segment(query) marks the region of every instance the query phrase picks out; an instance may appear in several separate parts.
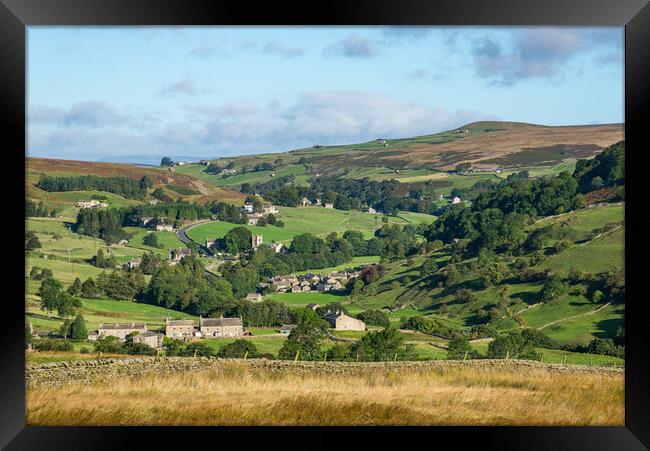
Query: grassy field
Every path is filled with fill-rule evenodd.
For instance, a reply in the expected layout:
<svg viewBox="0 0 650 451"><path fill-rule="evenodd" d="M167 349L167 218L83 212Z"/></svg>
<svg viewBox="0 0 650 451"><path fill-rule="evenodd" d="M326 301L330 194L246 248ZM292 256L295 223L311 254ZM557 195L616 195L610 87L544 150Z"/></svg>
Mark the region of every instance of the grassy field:
<svg viewBox="0 0 650 451"><path fill-rule="evenodd" d="M380 215L373 215L357 211L346 211L313 207L279 207L280 213L278 217L286 224L282 228L271 226L262 227L245 225L252 233L262 234L265 242L269 243L273 241L290 241L294 236L304 233L310 233L323 237L332 232L342 233L347 230L354 230L372 233L383 225ZM204 243L206 238L212 239L224 236L231 229L241 225L218 221L199 225L189 229L187 233L190 238L200 243ZM435 220L434 216L412 213L401 213L398 217L388 216L389 223L405 224L422 222L429 223Z"/></svg>
<svg viewBox="0 0 650 451"><path fill-rule="evenodd" d="M353 257L350 262L341 264L336 266L319 269L306 270L297 272L294 274L299 275L312 273L323 274L327 274L331 272L338 271L351 270L357 267L370 264L379 262L380 258L379 256L359 256L357 257Z"/></svg>
<svg viewBox="0 0 650 451"><path fill-rule="evenodd" d="M230 362L211 370L160 375L153 374L104 382L55 388L39 387L28 389L26 397L26 423L32 425L411 425L624 425L624 381L622 373L554 371L543 365L522 367L516 364L488 367L469 363L399 371L370 366L361 374L333 376L316 371L308 372L254 370L239 362Z"/></svg>
<svg viewBox="0 0 650 451"><path fill-rule="evenodd" d="M124 227L124 230L133 235L129 240L128 246L167 255L167 250L181 247L185 247L184 242L180 241L174 232L162 231L149 231L145 229L137 227ZM151 233L156 234L158 242L162 247L160 248L155 248L143 244L143 238Z"/></svg>

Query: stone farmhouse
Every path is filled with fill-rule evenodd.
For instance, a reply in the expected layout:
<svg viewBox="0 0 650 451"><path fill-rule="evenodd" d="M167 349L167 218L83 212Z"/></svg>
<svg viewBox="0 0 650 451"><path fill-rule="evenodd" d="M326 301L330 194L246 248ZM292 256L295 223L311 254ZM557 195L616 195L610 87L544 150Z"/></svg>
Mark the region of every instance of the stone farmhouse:
<svg viewBox="0 0 650 451"><path fill-rule="evenodd" d="M250 225L257 225L260 219L264 217L264 213L249 213L247 216L247 224Z"/></svg>
<svg viewBox="0 0 650 451"><path fill-rule="evenodd" d="M253 211L254 207L252 203L246 203L243 207L242 205L242 210L243 210L247 213L253 213Z"/></svg>
<svg viewBox="0 0 650 451"><path fill-rule="evenodd" d="M366 329L366 326L364 322L355 318L348 316L341 312L337 311L338 312L331 312L324 315L323 318L330 323L335 330L351 330L362 331Z"/></svg>
<svg viewBox="0 0 650 451"><path fill-rule="evenodd" d="M200 318L200 330L202 337L206 338L215 337L239 337L243 335L243 322L241 318L227 318L221 317L219 318Z"/></svg>
<svg viewBox="0 0 650 451"><path fill-rule="evenodd" d="M258 247L262 245L263 241L263 236L254 234L251 238L251 245L253 249L257 249Z"/></svg>
<svg viewBox="0 0 650 451"><path fill-rule="evenodd" d="M452 204L457 204L461 202L461 199L458 197L453 197L452 202Z"/></svg>
<svg viewBox="0 0 650 451"><path fill-rule="evenodd" d="M343 285L340 280L333 278L329 277L324 279L319 283L318 283L316 287L317 291L321 292L332 291L337 291L342 289Z"/></svg>
<svg viewBox="0 0 650 451"><path fill-rule="evenodd" d="M274 251L276 253L284 253L286 252L286 248L283 243L268 243L263 245L269 249Z"/></svg>
<svg viewBox="0 0 650 451"><path fill-rule="evenodd" d="M157 224L156 227L156 231L174 231L174 229L173 225L169 224Z"/></svg>
<svg viewBox="0 0 650 451"><path fill-rule="evenodd" d="M142 258L133 258L128 262L124 265L130 270L132 270L140 266L142 261Z"/></svg>
<svg viewBox="0 0 650 451"><path fill-rule="evenodd" d="M98 337L103 337L114 336L123 341L130 334L134 332L142 333L147 331L147 325L143 323L100 323L98 331Z"/></svg>
<svg viewBox="0 0 650 451"><path fill-rule="evenodd" d="M280 329L280 333L284 335L289 335L295 328L296 330L297 325L289 324L291 325L283 325Z"/></svg>
<svg viewBox="0 0 650 451"><path fill-rule="evenodd" d="M173 339L182 339L189 338L194 336L194 320L173 320L169 318L166 318L166 331L165 335Z"/></svg>
<svg viewBox="0 0 650 451"><path fill-rule="evenodd" d="M156 333L151 331L140 333L133 337L133 343L140 343L145 344L152 348L158 348L162 347L164 334L160 333Z"/></svg>
<svg viewBox="0 0 650 451"><path fill-rule="evenodd" d="M325 203L323 208L332 209L334 208L334 204L332 203Z"/></svg>
<svg viewBox="0 0 650 451"><path fill-rule="evenodd" d="M265 205L262 205L264 215L273 214L278 214L279 212L279 210L275 205L269 204Z"/></svg>
<svg viewBox="0 0 650 451"><path fill-rule="evenodd" d="M257 293L248 293L246 297L245 296L245 300L255 303L257 303L262 302L263 298L263 297L261 294Z"/></svg>
<svg viewBox="0 0 650 451"><path fill-rule="evenodd" d="M179 263L182 259L183 257L191 255L191 250L188 248L179 248L175 249L171 249L169 252L169 256L170 264L175 264Z"/></svg>
<svg viewBox="0 0 650 451"><path fill-rule="evenodd" d="M306 274L298 277L292 276L278 276L269 280L269 284L260 284L261 289L273 285L276 292L291 292L293 293L311 291L331 291L342 290L347 285L351 278L357 277L361 271L349 272L345 271L330 272L329 275L315 274Z"/></svg>
<svg viewBox="0 0 650 451"><path fill-rule="evenodd" d="M374 208L370 207L368 207L363 209L363 211L366 213L372 214L376 214L377 212Z"/></svg>

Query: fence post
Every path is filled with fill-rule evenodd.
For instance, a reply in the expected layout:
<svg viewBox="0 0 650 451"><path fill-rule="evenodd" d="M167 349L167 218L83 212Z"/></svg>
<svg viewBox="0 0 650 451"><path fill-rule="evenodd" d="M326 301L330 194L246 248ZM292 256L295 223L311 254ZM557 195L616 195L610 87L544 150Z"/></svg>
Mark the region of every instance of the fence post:
<svg viewBox="0 0 650 451"><path fill-rule="evenodd" d="M542 353L540 356L540 362L543 362L543 357L544 357Z"/></svg>
<svg viewBox="0 0 650 451"><path fill-rule="evenodd" d="M297 362L299 357L299 352L301 351L297 350L296 355L294 361L295 362Z"/></svg>
<svg viewBox="0 0 650 451"><path fill-rule="evenodd" d="M398 360L397 359L397 354L398 356L397 352L394 357L394 361Z"/></svg>
<svg viewBox="0 0 650 451"><path fill-rule="evenodd" d="M357 363L359 360L359 353L357 353L356 358Z"/></svg>
<svg viewBox="0 0 650 451"><path fill-rule="evenodd" d="M193 358L196 359L197 353L198 350L195 350L194 353Z"/></svg>
<svg viewBox="0 0 650 451"><path fill-rule="evenodd" d="M248 355L248 351L246 351L244 356L244 360L246 360Z"/></svg>
<svg viewBox="0 0 650 451"><path fill-rule="evenodd" d="M507 350L506 359L507 361L509 358L509 350Z"/></svg>
<svg viewBox="0 0 650 451"><path fill-rule="evenodd" d="M562 364L565 364L566 359L566 355L564 355L562 359Z"/></svg>
<svg viewBox="0 0 650 451"><path fill-rule="evenodd" d="M327 360L327 353L325 353L324 356L324 362L328 361Z"/></svg>
<svg viewBox="0 0 650 451"><path fill-rule="evenodd" d="M99 351L98 359L101 359L102 355L102 353L103 352Z"/></svg>
<svg viewBox="0 0 650 451"><path fill-rule="evenodd" d="M467 349L464 355L463 360L464 361L466 360L468 355L468 352Z"/></svg>

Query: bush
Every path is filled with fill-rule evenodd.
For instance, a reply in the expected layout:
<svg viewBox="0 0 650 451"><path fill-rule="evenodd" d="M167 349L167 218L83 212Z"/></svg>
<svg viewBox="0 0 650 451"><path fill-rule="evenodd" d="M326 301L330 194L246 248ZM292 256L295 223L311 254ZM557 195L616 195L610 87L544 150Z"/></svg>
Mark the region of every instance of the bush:
<svg viewBox="0 0 650 451"><path fill-rule="evenodd" d="M534 343L528 340L527 337L520 333L513 333L506 336L500 336L488 344L487 358L499 359L509 357L507 358L520 359L531 359L538 360L541 356L534 350Z"/></svg>
<svg viewBox="0 0 650 451"><path fill-rule="evenodd" d="M193 342L188 344L178 355L185 356L202 356L208 357L213 355L213 351L211 347L204 343L197 342Z"/></svg>
<svg viewBox="0 0 650 451"><path fill-rule="evenodd" d="M47 339L34 345L34 349L41 351L72 351L73 347L72 343L66 340L60 339Z"/></svg>
<svg viewBox="0 0 650 451"><path fill-rule="evenodd" d="M476 358L479 356L477 351L472 348L467 338L463 337L458 337L451 340L448 344L448 354L447 352L448 359L456 359L454 360L464 359L466 355L468 359Z"/></svg>
<svg viewBox="0 0 650 451"><path fill-rule="evenodd" d="M390 323L389 317L386 313L379 310L367 310L357 314L357 318L363 321L367 324L371 325L375 325L384 327L388 327Z"/></svg>
<svg viewBox="0 0 650 451"><path fill-rule="evenodd" d="M81 347L79 351L82 354L88 354L90 352L88 348L86 347Z"/></svg>
<svg viewBox="0 0 650 451"><path fill-rule="evenodd" d="M251 357L256 357L258 353L257 349L254 343L244 339L238 339L233 342L224 346L218 351L217 356L223 358L243 358L244 356Z"/></svg>

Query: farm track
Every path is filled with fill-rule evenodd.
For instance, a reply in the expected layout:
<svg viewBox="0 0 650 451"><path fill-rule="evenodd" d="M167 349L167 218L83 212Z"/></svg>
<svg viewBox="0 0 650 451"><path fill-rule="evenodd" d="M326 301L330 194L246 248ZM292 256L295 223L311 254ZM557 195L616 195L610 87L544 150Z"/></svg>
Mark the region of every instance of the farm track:
<svg viewBox="0 0 650 451"><path fill-rule="evenodd" d="M598 308L584 313L574 315L556 320L538 327L535 329L542 330L548 327L568 320L591 315L597 313L613 303L610 301Z"/></svg>

